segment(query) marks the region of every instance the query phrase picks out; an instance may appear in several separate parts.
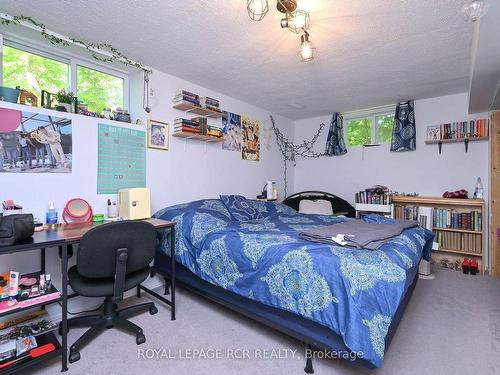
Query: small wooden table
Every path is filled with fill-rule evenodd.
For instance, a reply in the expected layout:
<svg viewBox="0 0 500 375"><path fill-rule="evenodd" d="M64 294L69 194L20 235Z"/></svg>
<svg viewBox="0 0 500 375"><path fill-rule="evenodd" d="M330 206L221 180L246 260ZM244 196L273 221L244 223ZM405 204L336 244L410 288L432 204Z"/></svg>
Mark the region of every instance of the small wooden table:
<svg viewBox="0 0 500 375"><path fill-rule="evenodd" d="M41 249L40 266L40 273L45 273L45 257L46 249L58 248L61 260L61 295L60 299L50 301L31 306L29 308L39 307L43 308L47 304L60 301L62 308L62 315L61 326L62 330L61 345L51 356L48 355L37 358L32 364L40 362L42 358L51 359L56 354L62 353L62 372L67 371L68 367L67 354L67 300L72 296L68 296L67 290L68 280L67 276L68 266L68 259L73 252L72 247L80 242L83 236L90 230L107 222L97 223L66 225L59 226L52 230L50 229L34 233L32 237L26 240L10 246L0 247L0 255L17 253ZM168 300L147 288L143 286L139 285L137 289L137 293L140 297L140 289L158 298L163 302L171 306L171 319L175 321L175 222L152 218L143 220L150 223L158 230L170 229L171 239L171 270L172 274L171 283L171 299ZM31 361L26 361L14 367L19 370L30 367ZM8 314L21 311L23 309L16 309L5 312L0 312L0 317Z"/></svg>

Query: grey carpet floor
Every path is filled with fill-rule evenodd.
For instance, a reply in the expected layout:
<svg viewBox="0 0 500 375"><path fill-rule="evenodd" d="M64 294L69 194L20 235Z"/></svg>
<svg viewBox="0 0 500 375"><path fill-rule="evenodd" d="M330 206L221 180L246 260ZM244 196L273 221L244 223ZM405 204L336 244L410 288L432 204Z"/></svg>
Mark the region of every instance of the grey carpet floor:
<svg viewBox="0 0 500 375"><path fill-rule="evenodd" d="M153 316L146 313L136 317L132 320L142 327L148 341L140 346L136 346L134 337L115 329L107 330L81 351L81 360L71 365L68 374L239 374L303 374L304 361L301 345L294 340L179 288L178 293L178 319L171 322L169 308L158 303L159 313ZM483 375L500 373L500 279L489 277L464 275L450 270L435 270L436 280L420 280L386 356L382 367L374 371L357 368L341 360L323 359L314 361L315 374L366 374L379 375L424 374ZM219 350L223 359L189 359L189 350L200 349L207 355L209 349ZM37 369L36 374L57 374L60 370L60 361L52 361ZM228 349L247 349L251 359L228 359ZM163 358L153 359L143 359L140 349L145 357L157 349ZM71 330L69 337L70 342L74 341L83 331ZM280 348L282 358L265 359L264 355L277 354ZM125 303L137 303L136 297L128 299ZM261 353L261 358L253 358L257 353ZM294 350L296 358L291 358ZM172 358L165 358L168 353Z"/></svg>

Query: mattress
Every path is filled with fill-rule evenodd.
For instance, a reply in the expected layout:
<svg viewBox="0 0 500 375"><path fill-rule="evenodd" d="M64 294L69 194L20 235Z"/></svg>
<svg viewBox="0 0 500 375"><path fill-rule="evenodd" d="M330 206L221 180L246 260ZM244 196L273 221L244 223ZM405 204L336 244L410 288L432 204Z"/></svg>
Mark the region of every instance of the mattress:
<svg viewBox="0 0 500 375"><path fill-rule="evenodd" d="M260 212L259 220L241 222L235 219L220 200L202 200L170 207L159 211L155 217L177 221L176 240L176 260L185 268L202 280L246 299L299 317L301 324L306 320L326 328L340 337L346 348L353 352L362 353L363 359L374 367L379 367L382 363L390 327L405 296L408 286L414 278L421 258L429 259L433 234L420 227L408 229L387 242L375 251L312 243L299 238L298 233L309 228L352 220L344 217L317 215L303 215L286 206L274 203L253 201L254 209ZM164 233L159 251L169 255L169 234ZM369 216L364 220L389 224L391 220L376 216Z"/></svg>

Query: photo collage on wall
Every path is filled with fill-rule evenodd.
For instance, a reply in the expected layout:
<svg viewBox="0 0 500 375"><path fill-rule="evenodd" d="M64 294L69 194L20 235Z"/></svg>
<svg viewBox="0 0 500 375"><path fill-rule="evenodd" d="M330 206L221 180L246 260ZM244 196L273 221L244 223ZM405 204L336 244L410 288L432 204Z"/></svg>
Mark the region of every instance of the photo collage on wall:
<svg viewBox="0 0 500 375"><path fill-rule="evenodd" d="M39 113L22 111L4 108L0 108L0 173L72 173L72 120Z"/></svg>
<svg viewBox="0 0 500 375"><path fill-rule="evenodd" d="M260 121L257 120L253 120L246 116L242 116L229 112L223 112L222 125L224 138L224 142L222 144L222 149L224 150L241 152L241 156L243 160L258 161L260 160Z"/></svg>

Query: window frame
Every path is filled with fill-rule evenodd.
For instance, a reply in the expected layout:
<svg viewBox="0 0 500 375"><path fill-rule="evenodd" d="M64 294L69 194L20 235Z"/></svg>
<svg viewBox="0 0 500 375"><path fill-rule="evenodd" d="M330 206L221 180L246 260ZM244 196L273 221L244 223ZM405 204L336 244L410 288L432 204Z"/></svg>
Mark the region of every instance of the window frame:
<svg viewBox="0 0 500 375"><path fill-rule="evenodd" d="M387 116L394 116L396 105L390 105L388 106L379 107L356 111L346 112L342 113L343 117L345 137L347 141L346 143L349 148L356 148L363 147L363 145L350 145L348 142L348 125L349 121L367 119L371 120L371 145L382 145L379 142L378 125L377 118ZM390 144L388 143L381 143L384 144Z"/></svg>
<svg viewBox="0 0 500 375"><path fill-rule="evenodd" d="M63 63L68 64L69 68L68 71L67 90L72 91L78 98L77 81L77 65L119 78L123 80L123 106L130 110L130 94L129 90L130 86L129 79L130 74L124 70L117 69L113 67L86 59L77 55L62 52L58 49L49 46L45 46L37 43L10 36L0 34L0 57L2 57L2 61L0 61L0 84L3 84L3 46L6 46L54 60Z"/></svg>

